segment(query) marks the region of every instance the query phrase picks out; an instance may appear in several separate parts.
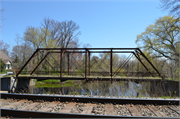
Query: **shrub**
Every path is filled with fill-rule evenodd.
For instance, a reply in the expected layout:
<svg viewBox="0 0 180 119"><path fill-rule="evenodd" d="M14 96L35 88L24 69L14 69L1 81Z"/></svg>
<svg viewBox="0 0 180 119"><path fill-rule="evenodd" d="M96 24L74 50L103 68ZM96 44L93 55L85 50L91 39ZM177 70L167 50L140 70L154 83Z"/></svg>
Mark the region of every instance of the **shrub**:
<svg viewBox="0 0 180 119"><path fill-rule="evenodd" d="M3 61L1 60L3 59L0 59L1 67L0 72L3 72L5 69L5 65Z"/></svg>

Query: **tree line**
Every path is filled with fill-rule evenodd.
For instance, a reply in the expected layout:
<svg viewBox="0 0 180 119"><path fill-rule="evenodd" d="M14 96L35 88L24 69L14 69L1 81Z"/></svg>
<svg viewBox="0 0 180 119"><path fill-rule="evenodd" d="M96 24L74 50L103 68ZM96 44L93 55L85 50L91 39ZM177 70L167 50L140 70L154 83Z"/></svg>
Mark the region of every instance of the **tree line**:
<svg viewBox="0 0 180 119"><path fill-rule="evenodd" d="M169 10L170 15L161 17L157 19L155 23L147 26L145 31L137 35L136 42L138 46L150 60L161 73L165 73L170 79L177 80L179 76L179 65L180 41L180 37L179 33L180 29L180 20L179 15L180 7L179 0L161 0L161 8L164 10ZM4 43L5 42L0 41L1 50L12 58L14 63L14 67L21 67L25 63L32 53L34 51L38 48L75 48L80 47L81 43L79 43L78 38L81 33L79 30L80 26L73 21L64 21L60 22L53 19L48 18L44 18L42 23L41 23L40 27L29 26L25 29L23 37L16 35L15 42L16 40L16 44L13 48L11 54L8 49L9 48L8 44ZM92 61L98 63L107 55L103 54L99 56L93 56ZM129 70L128 67L135 70L133 67L138 67L137 62L132 61L132 67L127 63L126 69L122 69L125 71ZM104 62L102 70L106 71L106 66L109 61L108 57ZM114 61L115 59L118 63L122 58L123 60L122 56L115 56ZM144 70L142 66L139 66L138 70ZM83 47L88 47L91 45L87 44ZM85 56L80 56L83 57Z"/></svg>

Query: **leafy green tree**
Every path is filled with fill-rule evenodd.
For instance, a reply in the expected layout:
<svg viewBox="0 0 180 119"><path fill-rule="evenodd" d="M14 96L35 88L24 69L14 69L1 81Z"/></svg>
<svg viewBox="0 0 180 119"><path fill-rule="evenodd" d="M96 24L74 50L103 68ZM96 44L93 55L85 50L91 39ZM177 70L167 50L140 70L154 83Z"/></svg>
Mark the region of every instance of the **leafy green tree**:
<svg viewBox="0 0 180 119"><path fill-rule="evenodd" d="M3 61L1 60L3 59L0 59L1 67L1 71L2 73L5 69L5 65Z"/></svg>
<svg viewBox="0 0 180 119"><path fill-rule="evenodd" d="M156 58L160 58L161 60L161 64L170 64L172 65L168 65L167 69L171 69L165 74L171 74L167 77L169 77L174 80L175 79L176 81L179 69L179 60L180 42L180 36L179 34L180 28L179 26L180 20L176 18L171 16L163 16L165 17L160 17L155 23L154 25L150 25L146 28L145 32L140 33L142 34L137 35L137 39L136 42L140 48L142 48L143 51L146 51L147 54L152 57L152 59ZM160 67L159 66L159 61L157 66L157 69L162 68Z"/></svg>
<svg viewBox="0 0 180 119"><path fill-rule="evenodd" d="M173 17L169 16L165 16L163 17L162 17L157 20L154 25L150 25L146 28L145 32L140 33L142 34L137 35L137 38L136 43L137 43L139 47L148 52L152 55L156 57L164 57L171 60L178 62L179 58L179 47L180 43L179 30L180 32L179 25L180 21L176 22L176 19Z"/></svg>
<svg viewBox="0 0 180 119"><path fill-rule="evenodd" d="M55 40L51 39L51 36L50 31L45 28L38 28L32 27L28 27L25 32L24 35L24 40L29 42L33 45L34 49L34 50L38 48L50 48L56 46L55 43L56 43Z"/></svg>

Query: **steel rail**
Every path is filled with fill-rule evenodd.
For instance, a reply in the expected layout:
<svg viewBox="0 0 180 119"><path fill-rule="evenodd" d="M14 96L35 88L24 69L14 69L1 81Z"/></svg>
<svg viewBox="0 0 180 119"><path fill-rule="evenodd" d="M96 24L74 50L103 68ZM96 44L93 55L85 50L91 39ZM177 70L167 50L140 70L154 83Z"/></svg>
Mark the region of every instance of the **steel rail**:
<svg viewBox="0 0 180 119"><path fill-rule="evenodd" d="M113 115L100 115L86 114L82 114L68 113L64 113L46 112L30 111L20 110L8 109L0 108L1 112L1 116L7 116L7 114L10 118L10 116L17 117L30 118L28 117L35 118L147 118L164 119L179 119L179 117L154 117L138 116L129 116Z"/></svg>
<svg viewBox="0 0 180 119"><path fill-rule="evenodd" d="M96 102L101 103L108 103L119 104L117 103L123 104L127 104L125 103L132 104L146 104L144 105L151 103L161 105L159 104L171 105L175 105L179 104L179 99L139 99L131 98L133 99L115 98L107 98L89 97L84 97L70 96L52 95L43 95L25 94L19 94L5 93L1 93L1 98L8 98L19 99L38 100L53 101L57 100L56 101L64 102L62 101L68 102L66 101L75 102L83 102L87 103L92 102L92 103ZM14 109L0 108L1 113L1 117L2 116L8 117L7 116L11 117L35 118L149 118L168 119L177 119L180 117L155 117L139 116L135 115L131 116L111 115L99 115L89 114L71 113L67 113L59 112L61 113L51 112L34 111L22 110L20 109L16 110Z"/></svg>
<svg viewBox="0 0 180 119"><path fill-rule="evenodd" d="M116 98L100 97L88 97L70 96L54 95L45 95L29 94L22 94L6 93L0 93L1 94L1 98L7 98L24 99L35 100L40 99L38 100L55 101L67 101L84 102L84 103L91 102L106 103L123 104L148 104L171 105L179 105L180 100L178 99L149 99L133 98Z"/></svg>

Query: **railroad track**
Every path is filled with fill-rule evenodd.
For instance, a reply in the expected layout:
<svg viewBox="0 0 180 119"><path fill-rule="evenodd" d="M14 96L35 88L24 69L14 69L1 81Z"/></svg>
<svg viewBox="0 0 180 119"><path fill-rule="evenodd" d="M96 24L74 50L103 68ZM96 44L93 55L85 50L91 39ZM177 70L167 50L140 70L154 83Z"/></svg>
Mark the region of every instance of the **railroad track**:
<svg viewBox="0 0 180 119"><path fill-rule="evenodd" d="M86 96L82 97L78 96L74 96L52 95L43 95L25 94L1 93L0 105L1 113L1 117L17 117L30 118L28 117L37 118L61 118L59 117L66 118L64 117L71 118L108 118L162 118L166 118L173 119L171 118L179 119L180 115L179 99L148 99L126 98L118 98L90 97Z"/></svg>

